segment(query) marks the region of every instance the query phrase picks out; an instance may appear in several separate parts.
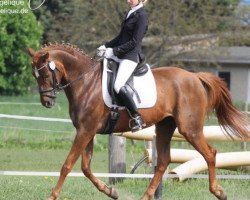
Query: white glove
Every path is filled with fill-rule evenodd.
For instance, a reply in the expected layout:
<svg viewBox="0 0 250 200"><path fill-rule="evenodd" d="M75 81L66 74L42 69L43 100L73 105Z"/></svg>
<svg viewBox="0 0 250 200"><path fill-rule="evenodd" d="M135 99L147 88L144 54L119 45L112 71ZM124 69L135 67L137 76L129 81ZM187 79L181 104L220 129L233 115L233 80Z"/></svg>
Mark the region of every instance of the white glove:
<svg viewBox="0 0 250 200"><path fill-rule="evenodd" d="M102 55L103 57L107 48L106 49L105 45L101 45L101 46L97 48L97 54L96 52L97 56L100 56L101 57Z"/></svg>
<svg viewBox="0 0 250 200"><path fill-rule="evenodd" d="M105 55L104 53L105 58L111 58L113 55L114 57L113 48L106 48Z"/></svg>

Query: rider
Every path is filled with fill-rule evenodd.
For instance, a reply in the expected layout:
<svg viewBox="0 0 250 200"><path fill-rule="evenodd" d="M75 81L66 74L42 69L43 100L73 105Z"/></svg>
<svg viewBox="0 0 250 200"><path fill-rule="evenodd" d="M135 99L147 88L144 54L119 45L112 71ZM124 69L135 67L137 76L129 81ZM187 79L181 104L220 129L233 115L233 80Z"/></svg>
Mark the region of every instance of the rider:
<svg viewBox="0 0 250 200"><path fill-rule="evenodd" d="M130 123L132 133L143 128L145 124L141 116L138 112L136 105L131 95L127 90L125 86L126 82L132 74L139 62L140 58L141 50L141 46L142 40L148 28L148 15L145 10L144 7L146 0L126 0L131 8L125 17L122 23L120 33L115 38L101 46L97 50L97 52L105 51L104 57L108 58L112 58L120 63L118 71L116 80L114 85L114 89L119 96L122 100L130 115L132 119Z"/></svg>

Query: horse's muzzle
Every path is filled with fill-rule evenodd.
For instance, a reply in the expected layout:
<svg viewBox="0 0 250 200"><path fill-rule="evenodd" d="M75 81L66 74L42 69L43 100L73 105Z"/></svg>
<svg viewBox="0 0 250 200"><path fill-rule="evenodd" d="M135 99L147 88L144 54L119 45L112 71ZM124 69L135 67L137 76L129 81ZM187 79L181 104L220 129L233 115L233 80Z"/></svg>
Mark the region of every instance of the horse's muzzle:
<svg viewBox="0 0 250 200"><path fill-rule="evenodd" d="M44 107L49 108L53 107L55 104L55 96L51 95L52 96L48 95L41 95L41 102Z"/></svg>
<svg viewBox="0 0 250 200"><path fill-rule="evenodd" d="M52 100L48 101L44 101L46 102L42 105L45 106L47 108L52 108L55 104L55 102L53 98Z"/></svg>

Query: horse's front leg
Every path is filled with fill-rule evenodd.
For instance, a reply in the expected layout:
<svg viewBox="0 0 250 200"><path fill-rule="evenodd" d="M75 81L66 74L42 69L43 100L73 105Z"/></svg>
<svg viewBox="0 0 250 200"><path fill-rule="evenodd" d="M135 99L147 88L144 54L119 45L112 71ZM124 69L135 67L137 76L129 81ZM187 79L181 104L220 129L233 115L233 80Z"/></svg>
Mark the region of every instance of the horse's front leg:
<svg viewBox="0 0 250 200"><path fill-rule="evenodd" d="M95 177L92 172L90 166L91 161L93 153L93 138L82 153L82 160L81 167L84 174L97 188L100 192L102 192L113 199L118 199L118 194L115 188L109 187L104 183L100 180Z"/></svg>
<svg viewBox="0 0 250 200"><path fill-rule="evenodd" d="M59 195L60 192L63 184L66 177L73 167L75 163L89 142L93 137L93 135L91 138L91 134L85 134L85 132L83 131L77 131L77 133L70 151L64 164L61 169L60 174L60 176L56 186L53 190L48 200L56 200Z"/></svg>

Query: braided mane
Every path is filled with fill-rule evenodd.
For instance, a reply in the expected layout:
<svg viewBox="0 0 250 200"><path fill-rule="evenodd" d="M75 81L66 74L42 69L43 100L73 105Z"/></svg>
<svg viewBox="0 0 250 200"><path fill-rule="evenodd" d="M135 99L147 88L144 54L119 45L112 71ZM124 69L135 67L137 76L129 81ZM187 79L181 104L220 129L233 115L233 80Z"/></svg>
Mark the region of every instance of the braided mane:
<svg viewBox="0 0 250 200"><path fill-rule="evenodd" d="M63 43L65 42L60 43L54 42L56 43L52 43L44 44L41 49L42 51L55 50L62 50L67 52L74 56L75 56L75 53L79 53L85 56L89 57L89 56L86 52L75 45L68 43Z"/></svg>

